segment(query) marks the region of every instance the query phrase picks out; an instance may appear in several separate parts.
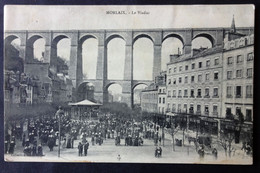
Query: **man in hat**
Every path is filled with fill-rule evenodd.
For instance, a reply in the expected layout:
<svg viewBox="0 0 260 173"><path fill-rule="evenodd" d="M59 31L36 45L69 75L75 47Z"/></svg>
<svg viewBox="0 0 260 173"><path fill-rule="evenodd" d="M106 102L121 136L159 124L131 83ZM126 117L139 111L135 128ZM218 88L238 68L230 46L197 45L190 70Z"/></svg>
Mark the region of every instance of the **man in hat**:
<svg viewBox="0 0 260 173"><path fill-rule="evenodd" d="M82 156L83 148L83 144L82 146L81 142L79 142L78 147L78 155L81 156Z"/></svg>

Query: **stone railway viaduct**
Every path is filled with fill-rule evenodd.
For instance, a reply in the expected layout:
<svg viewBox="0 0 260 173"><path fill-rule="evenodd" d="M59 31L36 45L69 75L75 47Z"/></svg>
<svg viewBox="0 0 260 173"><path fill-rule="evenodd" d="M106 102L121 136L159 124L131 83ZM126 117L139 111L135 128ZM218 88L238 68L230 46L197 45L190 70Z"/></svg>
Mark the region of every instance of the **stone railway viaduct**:
<svg viewBox="0 0 260 173"><path fill-rule="evenodd" d="M77 90L80 86L85 85L89 82L93 83L95 87L95 99L104 102L108 102L108 87L112 84L116 83L122 86L122 101L127 103L129 106L133 106L133 91L136 86L140 84L144 84L148 85L152 83L152 80L133 80L133 44L140 38L149 38L153 43L154 50L153 63L153 78L159 74L161 70L161 54L162 44L167 38L171 37L178 38L183 44L183 53L187 54L191 52L192 40L198 37L205 37L212 43L212 47L222 45L224 39L225 33L231 29L229 28L183 28L179 29L147 29L125 30L42 30L8 30L4 32L5 45L10 44L15 39L20 38L20 50L19 52L20 56L24 61L25 67L31 63L33 58L33 45L36 40L43 38L45 41L44 63L51 67L53 62L53 57L57 57L57 45L59 41L65 38L69 38L71 42L70 53L69 75L73 82L73 86ZM107 45L113 38L122 38L125 42L125 53L124 76L123 80L111 80L107 78ZM94 38L98 40L98 54L97 61L96 80L83 80L82 65L82 46L85 40L90 38ZM237 32L244 34L250 34L254 32L254 27L236 27Z"/></svg>

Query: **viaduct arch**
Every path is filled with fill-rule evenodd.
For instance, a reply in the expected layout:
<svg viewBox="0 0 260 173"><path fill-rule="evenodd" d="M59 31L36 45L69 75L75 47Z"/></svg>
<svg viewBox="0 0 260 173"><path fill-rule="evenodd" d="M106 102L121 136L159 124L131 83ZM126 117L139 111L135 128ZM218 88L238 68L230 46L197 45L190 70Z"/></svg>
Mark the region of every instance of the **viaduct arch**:
<svg viewBox="0 0 260 173"><path fill-rule="evenodd" d="M186 28L178 29L172 28L174 29L147 29L125 30L45 30L41 31L31 30L13 30L15 31L8 30L4 32L5 44L10 43L17 37L21 40L19 56L20 55L27 67L31 65L29 60L33 43L35 39L42 38L45 40L45 48L44 57L46 65L51 66L53 57L57 56L57 44L61 39L66 38L70 39L71 43L70 48L70 53L69 76L75 89L83 82L90 82L94 84L95 88L95 93L94 93L96 100L103 102L107 101L106 97L107 93L105 89L109 83L113 82L118 83L122 86L122 91L126 101L129 106L132 106L133 102L133 89L137 84L142 83L149 85L153 82L151 81L137 81L133 80L133 48L134 42L140 38L145 37L149 39L153 42L154 51L153 64L153 79L161 72L161 50L163 41L170 37L177 37L183 44L183 53L187 54L191 52L191 41L197 37L206 37L211 41L212 47L222 45L224 37L226 32L230 31L230 28ZM125 57L124 80L108 80L107 75L107 45L110 40L117 37L122 38L125 42ZM91 80L83 81L82 66L82 43L89 38L96 38L98 41L98 52L96 74L96 80ZM248 35L254 33L254 27L237 27L237 32Z"/></svg>

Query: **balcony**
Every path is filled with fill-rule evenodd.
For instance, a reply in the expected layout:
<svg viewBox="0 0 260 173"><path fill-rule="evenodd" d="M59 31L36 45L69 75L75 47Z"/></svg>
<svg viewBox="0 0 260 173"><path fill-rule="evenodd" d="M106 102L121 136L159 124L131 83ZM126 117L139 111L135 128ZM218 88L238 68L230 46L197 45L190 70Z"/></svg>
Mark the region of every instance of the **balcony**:
<svg viewBox="0 0 260 173"><path fill-rule="evenodd" d="M197 98L202 98L202 96L200 95L198 95Z"/></svg>
<svg viewBox="0 0 260 173"><path fill-rule="evenodd" d="M172 98L176 98L176 95L173 95Z"/></svg>
<svg viewBox="0 0 260 173"><path fill-rule="evenodd" d="M236 95L236 98L241 98L243 96L240 95Z"/></svg>
<svg viewBox="0 0 260 173"><path fill-rule="evenodd" d="M178 96L178 98L182 98L182 96Z"/></svg>
<svg viewBox="0 0 260 173"><path fill-rule="evenodd" d="M189 97L191 98L195 98L195 96L193 95L191 96Z"/></svg>
<svg viewBox="0 0 260 173"><path fill-rule="evenodd" d="M233 96L231 95L227 95L226 98L233 98Z"/></svg>
<svg viewBox="0 0 260 173"><path fill-rule="evenodd" d="M182 97L184 98L188 98L188 96L186 95L184 96Z"/></svg>
<svg viewBox="0 0 260 173"><path fill-rule="evenodd" d="M210 98L210 96L209 95L205 95L204 98Z"/></svg>
<svg viewBox="0 0 260 173"><path fill-rule="evenodd" d="M219 96L217 95L213 96L211 97L213 98L219 98Z"/></svg>
<svg viewBox="0 0 260 173"><path fill-rule="evenodd" d="M205 111L204 114L208 116L209 114L210 113Z"/></svg>

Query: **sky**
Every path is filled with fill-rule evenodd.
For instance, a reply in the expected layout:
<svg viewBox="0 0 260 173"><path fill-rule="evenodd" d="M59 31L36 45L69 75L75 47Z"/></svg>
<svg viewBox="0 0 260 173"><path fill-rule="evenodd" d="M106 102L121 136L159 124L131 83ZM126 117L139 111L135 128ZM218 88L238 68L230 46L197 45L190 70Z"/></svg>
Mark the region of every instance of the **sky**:
<svg viewBox="0 0 260 173"><path fill-rule="evenodd" d="M254 26L254 6L250 5L207 5L163 6L27 6L7 5L4 9L4 30L66 30L111 29L145 29L168 28L182 28L225 27L230 27L233 15L234 15L235 21L237 27L243 27ZM153 49L153 45L151 41L147 39L138 39L134 45L134 68L136 72L133 79L152 79ZM119 79L123 78L125 47L124 49L125 42L121 39L114 39L108 43L108 78ZM83 72L87 78L95 78L97 54L97 40L91 39L84 42L83 47ZM169 60L169 55L177 52L178 48L182 49L182 45L178 39L170 38L162 44L162 69L166 70L166 64ZM63 39L58 44L58 55L62 57L68 61L70 56L70 39ZM43 39L35 42L34 46L35 50L35 56L39 59L43 50L45 42ZM210 42L203 38L194 39L193 47L198 47L202 46L211 47ZM126 14L107 14L108 11L125 11ZM146 14L138 14L138 10L143 12Z"/></svg>

